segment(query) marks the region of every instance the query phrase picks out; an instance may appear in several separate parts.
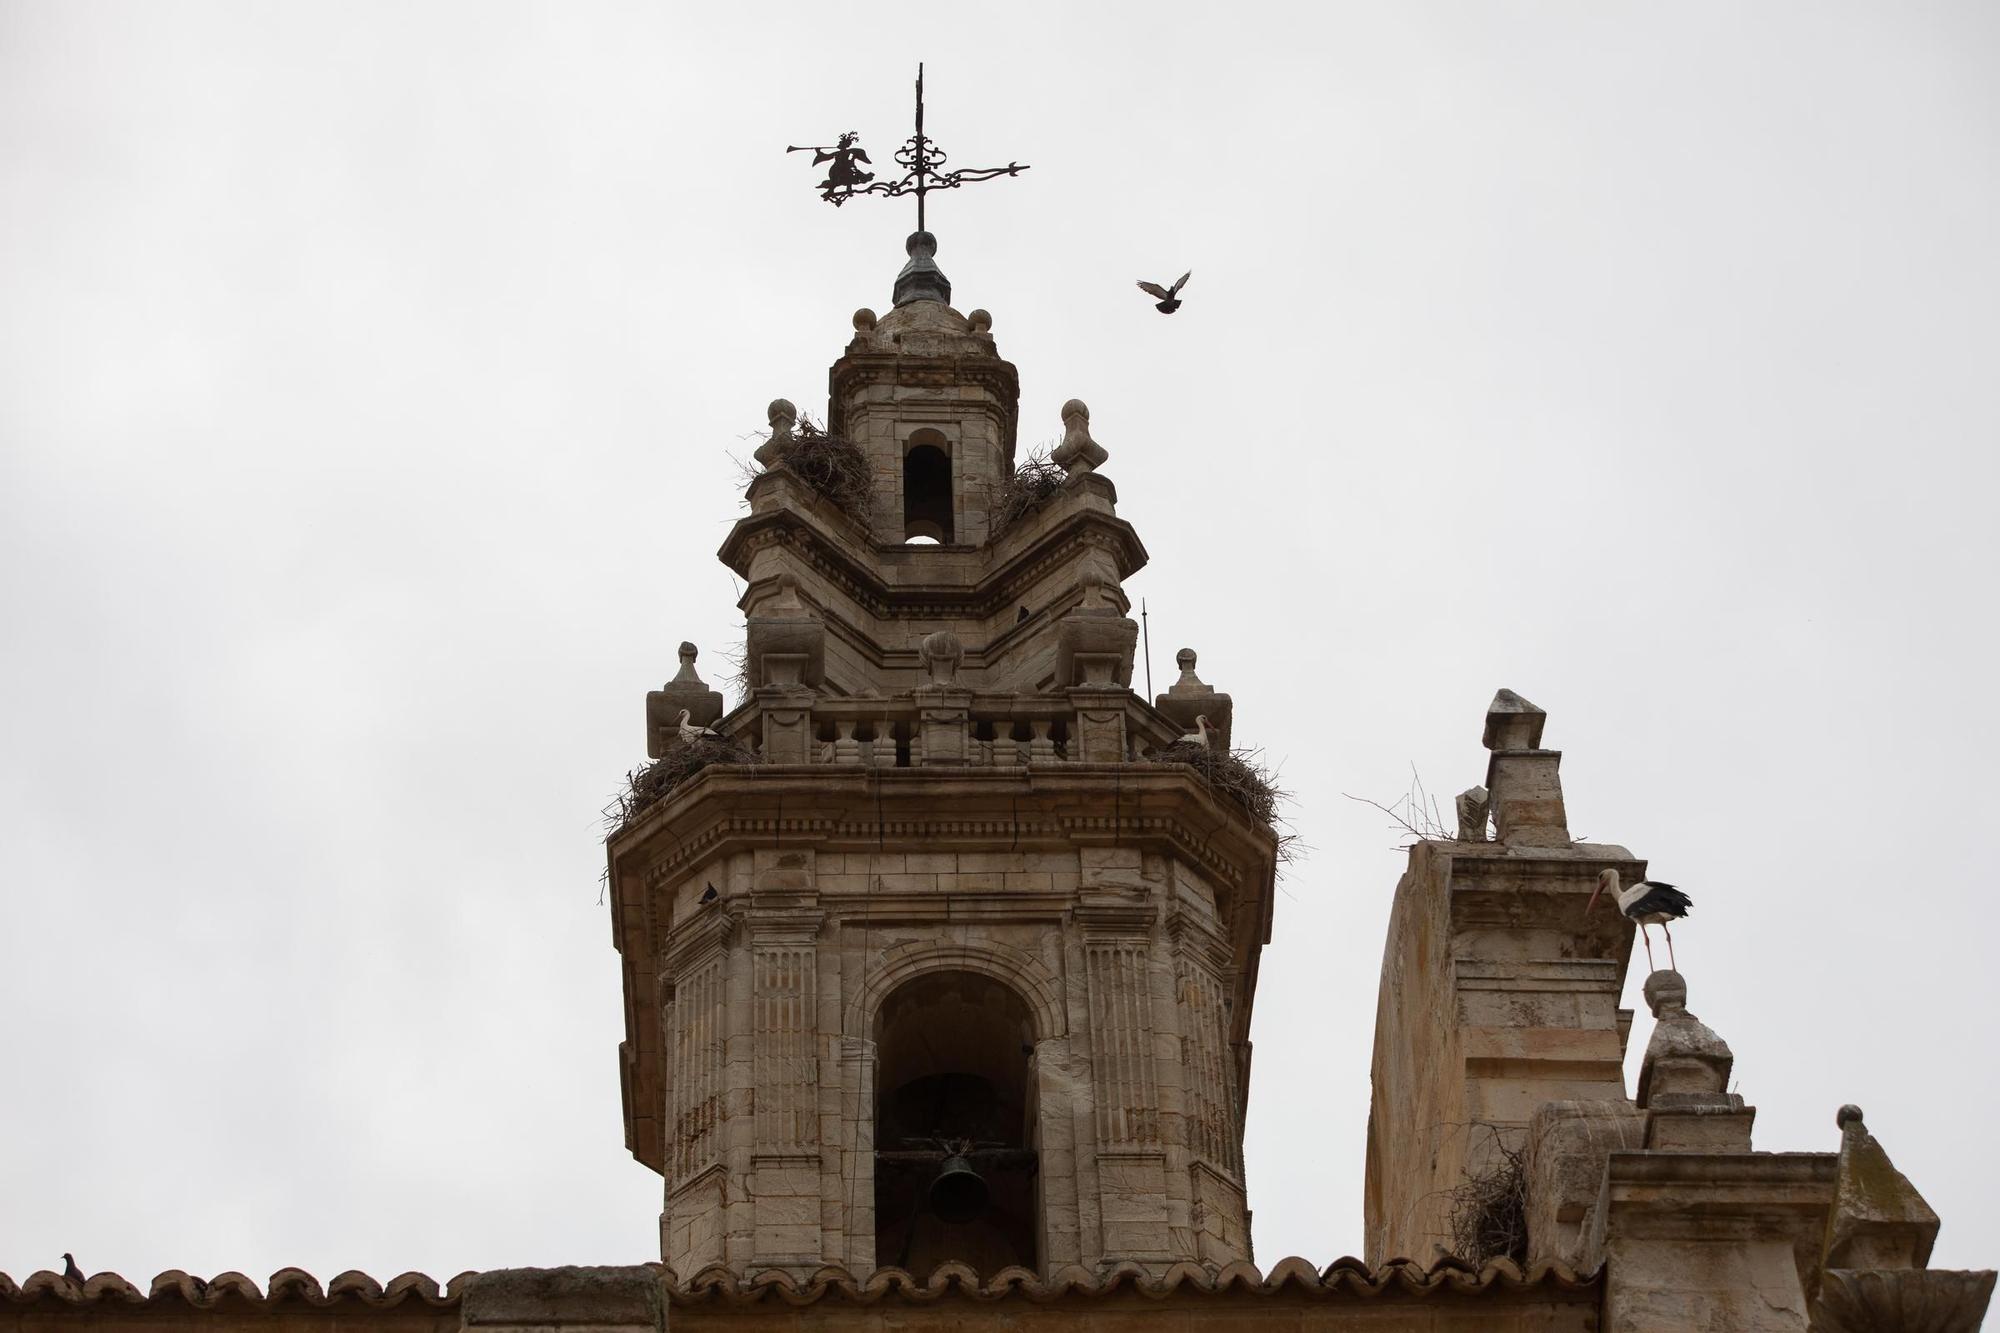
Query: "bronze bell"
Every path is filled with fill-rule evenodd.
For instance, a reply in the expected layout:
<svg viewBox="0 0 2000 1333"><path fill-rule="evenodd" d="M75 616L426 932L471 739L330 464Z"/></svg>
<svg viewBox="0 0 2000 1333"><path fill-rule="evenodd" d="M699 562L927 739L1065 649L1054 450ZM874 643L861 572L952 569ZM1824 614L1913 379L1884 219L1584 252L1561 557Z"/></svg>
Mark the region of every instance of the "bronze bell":
<svg viewBox="0 0 2000 1333"><path fill-rule="evenodd" d="M939 1219L948 1223L960 1223L972 1221L984 1212L990 1196L989 1186L974 1169L965 1154L953 1152L947 1155L929 1189L929 1206Z"/></svg>

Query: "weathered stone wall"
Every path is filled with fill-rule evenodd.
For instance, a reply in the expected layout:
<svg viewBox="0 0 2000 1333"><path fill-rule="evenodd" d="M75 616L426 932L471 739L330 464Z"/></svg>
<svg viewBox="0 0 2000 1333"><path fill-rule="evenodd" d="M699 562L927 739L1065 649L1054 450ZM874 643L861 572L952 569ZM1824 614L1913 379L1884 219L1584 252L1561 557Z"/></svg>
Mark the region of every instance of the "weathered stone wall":
<svg viewBox="0 0 2000 1333"><path fill-rule="evenodd" d="M1210 875L1171 854L1112 845L1039 846L1017 851L919 851L893 837L877 848L850 850L752 848L692 863L660 891L671 917L662 923L661 1020L668 1158L662 1253L675 1271L691 1273L718 1262L742 1273L776 1267L802 1275L827 1262L867 1272L888 1259L875 1252L876 1013L898 985L932 972L972 972L998 979L1023 1000L1035 1028L1029 1068L1036 1125L1039 1267L1132 1260L1160 1269L1182 1258L1222 1264L1250 1257L1241 1158L1241 1040L1233 955Z"/></svg>

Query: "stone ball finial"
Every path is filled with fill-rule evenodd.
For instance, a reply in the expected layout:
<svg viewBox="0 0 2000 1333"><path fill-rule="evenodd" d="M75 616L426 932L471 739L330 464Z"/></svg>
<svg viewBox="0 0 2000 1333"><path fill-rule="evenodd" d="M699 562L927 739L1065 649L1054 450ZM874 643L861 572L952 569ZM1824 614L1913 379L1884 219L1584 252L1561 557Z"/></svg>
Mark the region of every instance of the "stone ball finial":
<svg viewBox="0 0 2000 1333"><path fill-rule="evenodd" d="M872 309L864 307L855 311L852 317L852 323L855 330L859 333L868 333L875 329L878 321L875 313Z"/></svg>
<svg viewBox="0 0 2000 1333"><path fill-rule="evenodd" d="M962 643L955 634L948 631L938 631L925 636L920 642L919 651L925 663L931 685L936 686L947 686L955 684L958 670L964 655Z"/></svg>
<svg viewBox="0 0 2000 1333"><path fill-rule="evenodd" d="M906 240L906 253L912 258L930 259L935 257L937 249L937 238L925 229L910 234Z"/></svg>
<svg viewBox="0 0 2000 1333"><path fill-rule="evenodd" d="M1093 471L1108 458L1108 452L1092 438L1089 424L1090 410L1082 400L1073 398L1062 404L1061 415L1065 428L1062 442L1050 453L1050 460L1064 468L1071 478Z"/></svg>
<svg viewBox="0 0 2000 1333"><path fill-rule="evenodd" d="M1197 655L1194 649L1188 648L1181 648L1176 654L1176 663L1183 672L1194 672L1197 662Z"/></svg>
<svg viewBox="0 0 2000 1333"><path fill-rule="evenodd" d="M1661 969L1649 974L1642 991L1649 1008L1657 1018L1684 1011L1687 999L1687 988L1684 977L1677 970Z"/></svg>
<svg viewBox="0 0 2000 1333"><path fill-rule="evenodd" d="M698 647L691 641L683 641L678 647L678 657L685 662L692 663L698 657Z"/></svg>
<svg viewBox="0 0 2000 1333"><path fill-rule="evenodd" d="M1839 1108L1836 1117L1836 1124L1838 1128L1844 1131L1850 1123L1861 1125L1863 1121L1863 1109L1853 1104L1845 1104Z"/></svg>
<svg viewBox="0 0 2000 1333"><path fill-rule="evenodd" d="M767 408L767 417L771 430L769 438L754 451L754 458L761 467L768 469L776 465L793 440L793 429L798 419L797 408L788 400L779 398L771 401Z"/></svg>
<svg viewBox="0 0 2000 1333"><path fill-rule="evenodd" d="M975 334L984 334L990 332L992 325L992 315L983 308L976 308L970 312L967 318L971 331Z"/></svg>

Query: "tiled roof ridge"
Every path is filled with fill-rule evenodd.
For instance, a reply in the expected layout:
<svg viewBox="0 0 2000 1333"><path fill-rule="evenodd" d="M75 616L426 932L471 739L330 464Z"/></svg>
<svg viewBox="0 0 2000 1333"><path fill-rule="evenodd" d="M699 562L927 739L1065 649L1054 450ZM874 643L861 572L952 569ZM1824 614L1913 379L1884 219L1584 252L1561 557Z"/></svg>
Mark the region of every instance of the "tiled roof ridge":
<svg viewBox="0 0 2000 1333"><path fill-rule="evenodd" d="M1409 1259L1390 1260L1375 1270L1356 1258L1342 1257L1321 1270L1300 1257L1287 1257L1265 1274L1243 1260L1220 1267L1180 1261L1155 1278L1141 1265L1125 1261L1097 1274L1071 1265L1044 1280L1027 1268L1010 1265L982 1280L969 1265L950 1261L936 1268L925 1283L901 1268L884 1267L862 1280L840 1265L821 1267L802 1283L781 1270L767 1270L742 1279L720 1265L704 1269L683 1282L670 1270L662 1270L667 1294L674 1305L777 1303L802 1307L834 1296L859 1305L895 1298L920 1304L936 1301L954 1292L974 1301L988 1302L1016 1297L1043 1304L1067 1297L1100 1298L1126 1290L1157 1300L1185 1291L1194 1295L1242 1294L1271 1297L1289 1292L1318 1297L1345 1295L1371 1297L1394 1291L1413 1295L1481 1293L1496 1286L1515 1289L1547 1284L1570 1290L1595 1286L1597 1274L1581 1276L1564 1265L1541 1263L1526 1272L1508 1259L1494 1259L1479 1268L1449 1257L1427 1269Z"/></svg>
<svg viewBox="0 0 2000 1333"><path fill-rule="evenodd" d="M258 1307L296 1300L312 1306L328 1306L348 1301L386 1309L413 1300L437 1309L457 1306L471 1270L453 1277L441 1288L436 1280L423 1272L403 1272L385 1284L358 1270L345 1270L323 1285L303 1269L288 1267L271 1274L266 1291L244 1273L231 1270L205 1280L174 1268L158 1274L144 1292L117 1273L95 1273L81 1284L49 1270L36 1271L18 1286L8 1274L0 1271L0 1303L24 1304L54 1301L75 1306L117 1301L133 1305L179 1303L206 1310L234 1298Z"/></svg>
<svg viewBox="0 0 2000 1333"><path fill-rule="evenodd" d="M1179 1294L1275 1296L1290 1292L1310 1297L1479 1294L1495 1287L1517 1289L1547 1285L1570 1290L1594 1286L1598 1274L1580 1275L1564 1265L1543 1263L1526 1270L1501 1257L1478 1268L1448 1257L1427 1268L1407 1259L1393 1259L1375 1269L1349 1256L1321 1268L1291 1256L1264 1273L1246 1261L1219 1267L1181 1261L1155 1277L1138 1263L1120 1263L1098 1274L1072 1265L1045 1279L1025 1267L1007 1266L982 1279L968 1264L947 1261L922 1282L903 1268L883 1267L863 1278L838 1265L822 1266L803 1282L780 1270L764 1270L743 1279L721 1265L704 1269L685 1279L657 1264L645 1265L659 1273L668 1299L676 1306L771 1303L798 1307L832 1299L866 1306L890 1300L929 1304L953 1294L982 1303L1016 1298L1042 1304L1067 1298L1100 1298L1127 1291L1156 1300ZM301 1268L284 1268L271 1275L266 1291L241 1272L228 1271L206 1281L175 1269L158 1274L145 1292L115 1273L97 1273L81 1285L52 1271L36 1271L20 1284L0 1271L0 1303L84 1306L113 1301L131 1305L181 1304L205 1310L235 1299L257 1307L295 1301L319 1308L349 1302L384 1309L412 1301L437 1309L457 1307L475 1270L461 1273L442 1286L426 1274L406 1271L384 1284L357 1270L343 1271L324 1286Z"/></svg>

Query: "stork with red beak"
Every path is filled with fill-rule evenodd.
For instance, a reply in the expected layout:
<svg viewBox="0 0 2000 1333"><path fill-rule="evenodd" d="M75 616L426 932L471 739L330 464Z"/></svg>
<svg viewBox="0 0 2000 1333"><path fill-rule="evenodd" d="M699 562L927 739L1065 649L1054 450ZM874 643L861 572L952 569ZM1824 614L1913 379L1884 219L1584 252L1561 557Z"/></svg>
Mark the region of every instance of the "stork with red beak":
<svg viewBox="0 0 2000 1333"><path fill-rule="evenodd" d="M1671 966L1677 971L1668 922L1686 917L1692 900L1669 883L1644 880L1621 889L1619 873L1609 867L1600 873L1598 885L1586 906L1587 914L1605 893L1611 893L1621 913L1639 925L1646 948L1650 970L1654 970L1647 925L1659 924L1666 936Z"/></svg>

